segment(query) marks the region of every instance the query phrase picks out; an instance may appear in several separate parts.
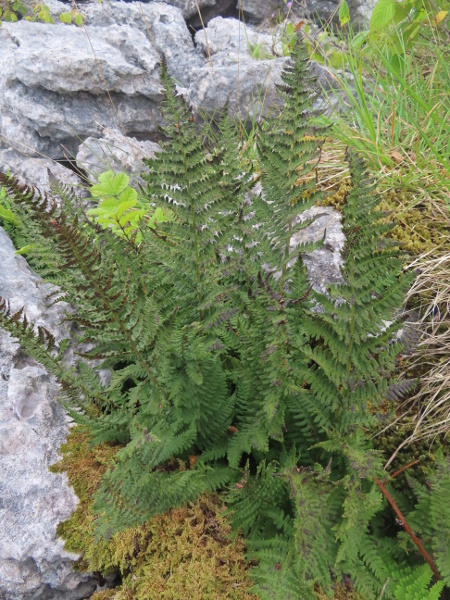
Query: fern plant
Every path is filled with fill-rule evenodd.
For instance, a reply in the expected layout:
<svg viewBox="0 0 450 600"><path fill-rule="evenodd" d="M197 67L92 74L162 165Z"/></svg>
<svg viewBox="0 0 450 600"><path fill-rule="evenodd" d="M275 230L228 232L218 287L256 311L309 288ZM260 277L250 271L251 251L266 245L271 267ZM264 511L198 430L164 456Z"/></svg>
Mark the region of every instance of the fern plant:
<svg viewBox="0 0 450 600"><path fill-rule="evenodd" d="M326 294L312 290L302 256L315 245L294 248L293 236L312 221L304 213L320 199L314 173L326 132L311 121L314 81L306 72L306 50L297 43L279 89L285 104L279 117L266 120L258 135L258 156L262 193L249 204L247 194L255 179L247 161L240 161L240 144L236 126L224 115L215 126L215 140L208 124L199 124L176 90L164 61L161 66L163 129L162 151L147 163L147 190L137 209L134 196L120 197L128 183L109 174L102 182L109 197L100 211L85 213L68 190L59 190L59 199L49 199L0 173L0 182L27 222L34 222L33 237L41 250L48 279L62 290L51 301L67 300L75 309L66 318L73 323L73 344L79 360L67 370L64 356L70 340L59 343L44 329L33 330L22 310L12 315L5 300L0 305L0 323L61 382L62 399L73 417L91 432L95 443L114 442L123 445L105 476L96 501L99 532L107 536L125 527L145 522L150 516L195 499L206 490L225 490L233 522L248 538L249 553L259 564L254 570L255 590L263 598L313 598L316 584L330 595L336 581L350 579L365 598L397 597L411 570L420 565L420 556L402 547L404 540L385 535L386 526L396 528L376 481L382 477L382 456L371 449L366 436L390 390L398 390L394 373L401 345L394 337L401 326L399 309L408 284L397 249L382 239L390 225L377 209L379 199L360 159L350 156L352 187L343 208L343 227L346 234L342 285L329 287ZM425 506L440 507L446 483L434 487L432 501L427 505L423 493L407 514L423 514ZM446 584L445 545L442 537L432 548ZM155 208L172 217L147 227ZM107 386L99 377L99 368L109 368L113 377ZM422 587L429 585L428 573L420 573Z"/></svg>

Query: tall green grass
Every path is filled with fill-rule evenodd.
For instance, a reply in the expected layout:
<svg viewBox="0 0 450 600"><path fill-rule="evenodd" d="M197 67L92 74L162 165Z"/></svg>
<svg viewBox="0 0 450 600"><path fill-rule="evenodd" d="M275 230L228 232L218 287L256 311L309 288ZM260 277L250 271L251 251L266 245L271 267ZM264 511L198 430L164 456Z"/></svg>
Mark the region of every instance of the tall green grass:
<svg viewBox="0 0 450 600"><path fill-rule="evenodd" d="M411 51L407 51L400 32L396 33L403 51L397 65L392 62L388 47L374 46L370 52L352 49L352 43L348 44L345 71L330 68L340 90L341 98L337 106L335 100L331 103L331 94L327 92L333 111L328 120L333 126L333 136L342 143L359 151L368 161L371 168L380 175L380 185L410 191L418 202L426 194L450 207L449 188L450 120L450 44L448 32L444 29L438 36L420 38Z"/></svg>

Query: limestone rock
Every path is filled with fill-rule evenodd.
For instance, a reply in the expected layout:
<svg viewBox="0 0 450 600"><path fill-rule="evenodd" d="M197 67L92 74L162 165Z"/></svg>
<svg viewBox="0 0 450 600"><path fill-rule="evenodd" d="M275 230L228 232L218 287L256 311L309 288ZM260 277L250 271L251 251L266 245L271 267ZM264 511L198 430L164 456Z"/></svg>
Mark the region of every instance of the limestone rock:
<svg viewBox="0 0 450 600"><path fill-rule="evenodd" d="M76 556L63 550L63 541L56 539L56 525L68 518L75 509L78 501L65 475L49 473L48 467L58 459L58 449L68 433L68 418L63 407L57 404L58 386L42 367L27 357L7 333L0 330L0 470L1 474L0 495L0 598L6 600L76 600L88 597L98 586L92 575L78 573L72 570L72 561ZM12 308L16 310L25 304L27 316L36 323L44 325L60 338L67 334L58 325L65 307L61 304L46 310L43 300L46 289L40 278L31 271L23 258L14 254L14 247L5 232L0 227L0 296L10 299Z"/></svg>
<svg viewBox="0 0 450 600"><path fill-rule="evenodd" d="M195 36L195 41L198 47L202 49L203 55L207 56L208 48L212 56L219 53L229 53L233 58L237 58L237 54L241 58L247 59L251 57L251 47L260 46L261 49L258 57L262 57L266 54L273 58L272 44L273 46L273 38L271 34L263 31L257 31L254 27L246 25L238 19L218 17L210 21L206 29L198 31Z"/></svg>
<svg viewBox="0 0 450 600"><path fill-rule="evenodd" d="M44 158L29 158L12 149L7 150L0 150L0 170L14 174L18 179L20 183L30 185L35 187L42 193L50 192L52 184L59 184L70 187L78 197L83 198L87 196L87 191L85 188L85 182L72 171L57 162Z"/></svg>
<svg viewBox="0 0 450 600"><path fill-rule="evenodd" d="M101 138L88 138L81 145L76 158L78 166L85 170L90 180L94 183L100 173L111 169L115 172L124 171L130 176L130 185L144 182L137 174L146 170L142 159L155 157L155 153L161 150L160 146L156 143L148 141L139 141L135 138L125 136L116 130L105 129Z"/></svg>
<svg viewBox="0 0 450 600"><path fill-rule="evenodd" d="M189 19L198 14L196 0L161 0L162 2L180 9L185 19ZM217 0L197 0L200 9L202 13L206 9L213 7L217 8ZM152 0L144 0L146 3Z"/></svg>
<svg viewBox="0 0 450 600"><path fill-rule="evenodd" d="M84 29L62 24L49 25L22 21L15 23L4 23L0 30L0 107L0 128L3 145L17 145L19 150L31 155L38 152L53 158L62 158L65 152L75 155L81 141L89 136L100 137L104 127L121 127L128 134L148 135L155 132L161 120L159 109L160 94L159 65L161 54L165 54L171 73L183 84L189 71L188 65L200 64L201 60L179 10L162 3L143 4L145 23L138 5L119 2L110 2L86 7L88 40Z"/></svg>
<svg viewBox="0 0 450 600"><path fill-rule="evenodd" d="M275 89L275 83L281 83L281 73L286 59L274 58L263 60L252 58L242 25L237 19L217 17L211 21L205 31L201 30L196 33L195 40L198 46L203 51L204 61L202 66L191 68L189 87L181 90L186 99L196 110L212 112L221 110L228 104L229 112L242 117L257 117L275 105L279 105L280 101ZM271 37L265 33L260 35L248 28L249 39L263 44L262 51L269 51ZM208 45L211 53L211 62L208 55Z"/></svg>
<svg viewBox="0 0 450 600"><path fill-rule="evenodd" d="M284 0L266 0L262 2L259 0L237 0L237 7L241 7L247 17L254 21L259 22L271 18L273 14L282 18L288 15L290 11L287 4Z"/></svg>
<svg viewBox="0 0 450 600"><path fill-rule="evenodd" d="M274 38L269 34L258 31L248 25L245 32L243 26L238 19L217 17L211 21L205 29L197 32L195 38L197 46L203 50L204 64L200 67L191 69L189 87L181 90L188 103L198 110L212 112L223 109L227 103L230 112L243 118L256 119L270 110L280 105L281 101L275 86L281 83L281 74L289 58L274 56ZM313 62L311 67L323 88L329 88L336 85L327 69ZM259 46L257 56L252 55L252 49ZM209 60L208 49L211 55L211 61Z"/></svg>
<svg viewBox="0 0 450 600"><path fill-rule="evenodd" d="M290 8L285 0L236 0L237 7L241 6L244 13L247 17L247 21L259 23L268 19L279 18L283 19L288 16L292 20L299 19L305 17L324 22L335 18L339 9L340 0L308 0L304 3L299 0L292 0ZM357 25L362 25L366 23L377 0L349 0L348 2L350 15L352 22Z"/></svg>
<svg viewBox="0 0 450 600"><path fill-rule="evenodd" d="M302 245L320 241L326 233L322 247L304 254L304 260L313 289L322 293L326 292L326 286L330 284L340 284L344 282L341 270L343 262L341 253L345 243L345 237L342 229L341 214L332 207L319 207L315 206L301 214L301 221L315 219L309 226L295 234L291 240L291 252Z"/></svg>

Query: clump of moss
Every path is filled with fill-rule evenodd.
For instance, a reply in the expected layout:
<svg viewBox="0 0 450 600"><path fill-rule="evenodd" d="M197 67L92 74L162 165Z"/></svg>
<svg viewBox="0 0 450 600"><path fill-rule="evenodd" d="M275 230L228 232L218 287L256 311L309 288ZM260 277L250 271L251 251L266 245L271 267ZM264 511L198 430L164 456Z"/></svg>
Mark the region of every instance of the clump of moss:
<svg viewBox="0 0 450 600"><path fill-rule="evenodd" d="M345 180L341 181L337 188L334 192L327 195L325 197L320 203L321 206L331 206L340 211L341 211L344 204L347 196L351 189L350 180Z"/></svg>
<svg viewBox="0 0 450 600"><path fill-rule="evenodd" d="M396 455L389 468L389 472L393 473L408 465L412 465L408 470L398 475L395 479L395 485L402 489L407 488L406 475L412 475L421 483L425 484L429 476L430 471L434 469L439 448L443 448L446 454L450 449L450 440L446 439L442 439L430 444L430 439L415 439L411 444L403 446ZM413 432L416 424L414 415L407 414L385 431L379 435L373 438L373 442L374 448L383 452L388 460L404 440L408 439Z"/></svg>
<svg viewBox="0 0 450 600"><path fill-rule="evenodd" d="M80 427L75 427L69 435L66 443L61 448L63 459L51 467L52 472L66 472L80 502L70 519L60 524L57 532L65 541L65 549L83 555L76 565L78 570L118 575L120 587L95 592L90 600L169 600L213 598L219 600L257 600L258 596L251 593L250 565L245 560L245 544L240 535L231 541L231 526L225 514L226 508L217 494L206 494L197 501L185 507L175 509L151 519L143 526L126 529L106 540L97 538L95 525L96 517L92 510L93 498L100 484L102 476L120 448L119 445L104 444L90 448L90 435ZM363 600L348 585L336 587L334 600ZM316 594L319 600L324 597L318 587Z"/></svg>
<svg viewBox="0 0 450 600"><path fill-rule="evenodd" d="M65 540L65 548L69 551L84 555L86 548L95 540L94 523L96 518L91 509L92 499L100 485L102 477L120 447L119 445L105 444L90 448L90 435L80 427L75 427L70 432L66 442L61 446L62 460L50 467L51 472L65 472L80 502L70 519L59 524L56 533ZM85 559L81 558L75 566L80 570L91 570Z"/></svg>
<svg viewBox="0 0 450 600"><path fill-rule="evenodd" d="M97 592L91 600L134 600L156 598L163 600L186 598L198 599L205 598L244 600L257 599L249 591L253 584L249 577L249 568L244 556L245 544L239 535L233 543L230 538L231 526L224 514L225 507L217 494L207 494L187 507L175 509L151 519L144 525L136 528L129 528L113 536L109 540L97 539L95 528L96 515L92 511L93 497L100 484L102 475L120 447L104 444L93 448L89 448L90 436L78 427L72 430L65 445L61 449L64 458L51 468L55 472L66 472L80 500L79 505L71 518L58 526L58 533L66 542L66 550L83 554L77 565L77 569L105 574L117 573L123 582L120 588Z"/></svg>
<svg viewBox="0 0 450 600"><path fill-rule="evenodd" d="M395 225L387 236L400 242L402 249L407 252L416 255L427 252L441 244L449 236L448 224L435 213L432 206L424 202L414 204L414 200L405 193L399 190L390 190L381 193L382 199L379 208L389 214L389 218ZM340 211L350 190L349 180L343 180L336 191L329 195L320 203L324 206L332 206Z"/></svg>

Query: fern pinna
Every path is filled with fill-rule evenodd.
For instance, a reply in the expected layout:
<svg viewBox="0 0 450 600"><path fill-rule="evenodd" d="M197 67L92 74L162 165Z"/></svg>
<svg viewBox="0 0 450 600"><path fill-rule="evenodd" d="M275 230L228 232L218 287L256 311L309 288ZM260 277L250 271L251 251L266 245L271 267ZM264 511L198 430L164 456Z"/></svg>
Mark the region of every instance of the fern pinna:
<svg viewBox="0 0 450 600"><path fill-rule="evenodd" d="M402 345L394 338L401 325L399 310L408 283L396 248L382 238L391 225L377 207L379 199L359 157L349 156L352 187L343 206L342 222L347 241L343 252L342 283L319 293L312 289L302 257L311 247L294 247L292 236L310 222L303 213L321 198L315 182L315 169L326 132L312 120L313 79L306 73L306 52L299 42L283 75L281 116L265 120L258 134L256 170L260 172L261 190L250 203L247 194L255 181L249 161L242 162L237 128L225 115L215 124L199 124L177 91L163 61L161 69L164 120L162 151L147 163L147 188L138 201L144 216L121 237L115 229L102 229L75 201L68 190L60 190L58 201L48 199L1 173L0 181L15 204L34 225L34 237L50 265L46 275L63 291L51 301L65 300L74 307L65 317L73 324L72 346L79 359L69 370L64 359L69 339L57 345L50 333L27 324L23 310L12 315L5 301L0 306L0 323L62 383L62 397L73 417L91 431L94 443L113 441L123 446L105 475L96 502L99 531L104 535L146 521L150 516L194 499L207 490L225 490L233 523L247 535L250 556L256 560L254 590L262 598L314 598L318 586L329 595L337 581L351 582L367 598L414 598L401 595L414 573L433 598L443 584L434 584L419 555L400 534L376 481L383 477L381 455L370 449L367 433L377 419L377 409L395 386L395 362ZM444 582L449 584L448 551L444 535L431 542L430 531L439 527L437 517L423 525L426 509L438 514L447 485L448 464L443 459L431 491L413 487L419 501L411 503L407 512L434 555ZM171 208L171 220L153 223L152 211ZM101 368L111 371L108 384L98 376Z"/></svg>

